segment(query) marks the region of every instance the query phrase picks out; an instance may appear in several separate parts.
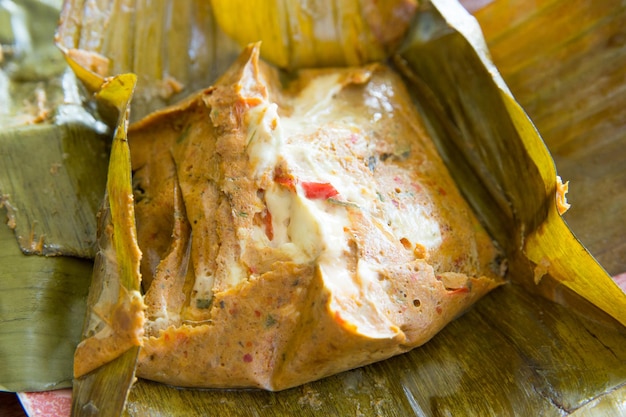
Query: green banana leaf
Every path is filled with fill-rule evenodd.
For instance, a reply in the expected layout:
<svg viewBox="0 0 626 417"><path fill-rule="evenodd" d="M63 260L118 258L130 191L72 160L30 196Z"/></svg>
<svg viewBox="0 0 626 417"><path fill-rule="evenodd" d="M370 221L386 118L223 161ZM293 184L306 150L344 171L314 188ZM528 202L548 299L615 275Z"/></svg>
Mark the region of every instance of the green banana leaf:
<svg viewBox="0 0 626 417"><path fill-rule="evenodd" d="M26 256L20 251L13 232L3 224L0 229L0 391L39 391L69 387L72 383L73 352L81 338L80 324L85 312L87 296L92 267L91 261L67 257Z"/></svg>
<svg viewBox="0 0 626 417"><path fill-rule="evenodd" d="M49 255L62 254L87 258L93 258L96 226L94 214L102 199L108 158L106 139L108 129L83 107L77 79L64 62L63 56L50 40L55 30L53 16L59 13L57 9L36 1L27 1L23 4L0 10L12 24L2 28L9 33L0 35L13 43L0 71L0 96L8 98L0 103L0 192L11 217L13 227L23 252Z"/></svg>
<svg viewBox="0 0 626 417"><path fill-rule="evenodd" d="M51 42L59 10L49 3L27 0L21 3L5 2L0 3L0 40L4 54L0 69L0 192L0 237L0 389L12 391L53 389L71 386L73 352L81 337L79 328L84 316L95 248L96 228L95 214L103 195L108 161L107 127L97 120L83 105L78 82L65 63L63 56Z"/></svg>

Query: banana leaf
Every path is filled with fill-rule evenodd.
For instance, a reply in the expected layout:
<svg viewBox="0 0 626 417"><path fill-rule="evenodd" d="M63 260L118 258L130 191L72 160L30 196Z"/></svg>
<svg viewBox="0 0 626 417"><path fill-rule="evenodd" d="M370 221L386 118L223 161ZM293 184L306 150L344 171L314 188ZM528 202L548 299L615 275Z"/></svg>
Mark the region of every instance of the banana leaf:
<svg viewBox="0 0 626 417"><path fill-rule="evenodd" d="M494 292L425 346L396 358L283 392L178 390L141 379L129 393L127 415L199 415L207 410L234 415L248 415L271 409L275 414L340 415L357 411L367 415L438 415L463 411L464 415L540 414L551 415L622 412L623 385L626 375L624 363L624 328L614 320L624 321L624 294L570 233L559 215L557 204L558 183L552 162L537 133L485 56L482 44L467 43L478 30L454 2L435 2L418 12L416 25L398 59L416 93L417 103L426 115L448 165L456 169L460 183L488 227L512 257L511 276L518 282ZM527 289L537 281L570 301L566 307L535 297ZM584 283L592 280L611 293L610 303L603 303ZM559 286L561 282L610 312L614 319ZM558 256L569 256L573 264L557 262ZM555 233L550 238L534 239L537 234ZM564 255L554 248L554 244L564 247ZM553 240L552 245L544 249L543 242Z"/></svg>
<svg viewBox="0 0 626 417"><path fill-rule="evenodd" d="M73 352L81 337L75 326L84 316L95 245L96 229L95 215L103 194L108 160L107 137L108 128L96 119L83 105L78 82L65 63L62 55L51 43L59 10L48 3L25 1L18 4L3 2L0 6L0 18L4 22L0 31L2 48L5 52L0 70L0 108L0 215L4 221L0 230L0 389L13 391L54 389L71 385Z"/></svg>
<svg viewBox="0 0 626 417"><path fill-rule="evenodd" d="M471 34L480 30L476 22L463 12L460 3L443 1L450 12L443 17L449 26L437 25L442 18L437 10L426 10L418 15L414 27L400 53L399 65L403 67L416 91L423 112L427 114L439 149L450 170L492 235L509 252L510 268L520 270L510 275L530 288L544 280L537 291L555 291L555 284L563 285L584 297L626 325L626 300L623 292L578 241L561 219L557 205L559 187L554 165L547 149L540 140L534 127L497 74L497 69L489 62L483 42L470 49L463 46Z"/></svg>
<svg viewBox="0 0 626 417"><path fill-rule="evenodd" d="M106 142L107 128L82 106L82 98L76 78L64 62L63 56L49 40L56 28L52 17L59 13L57 9L38 1L27 1L21 6L15 5L1 9L11 25L3 26L3 42L7 42L9 52L0 71L0 95L7 100L0 100L1 147L0 152L0 190L11 217L11 222L23 252L49 255L62 254L87 258L93 258L96 226L93 214L101 202L108 157Z"/></svg>
<svg viewBox="0 0 626 417"><path fill-rule="evenodd" d="M511 274L519 274L524 286L514 283L494 291L463 316L453 322L425 346L392 359L279 393L257 391L181 390L142 380L137 382L129 394L125 415L205 415L210 412L232 415L327 415L331 414L392 415L624 415L626 370L625 335L624 327L592 305L562 289L553 270L540 281L542 287L552 282L552 297L568 297L569 303L557 304L528 292L535 271L545 272L528 262L521 249L511 242L507 248L517 256L512 264ZM459 22L449 24L439 17L439 12L448 19L461 12L450 2L433 1L422 5L419 13L430 14L431 31L447 35L405 45L404 60L409 60L411 47L428 48L428 42L436 41L458 53L451 58L444 53L439 53L440 68L445 68L463 58L468 59L472 75L484 80L485 71L472 46L453 32ZM429 120L435 135L459 135L458 126L441 124L441 108L428 115L424 95L430 100L429 89L419 84L417 65L408 66L409 81L418 79L414 85L418 104ZM491 210L496 216L488 224L493 233L520 230L522 224L531 226L529 230L540 230L541 220L534 217L537 213L509 215L517 210L502 214L499 210ZM520 111L495 74L495 82L483 84L488 92L486 102L498 110L504 105L513 114ZM535 136L535 146L528 153L532 162L543 146L532 126L523 118L507 116L518 137ZM543 215L552 213L551 222L561 221L553 216L554 188L551 181L545 181L534 195L533 201L546 200ZM497 181L489 187L475 185L470 189L482 197L473 203L480 209L482 199L499 199ZM554 180L553 167L541 163L532 178ZM457 161L472 173L468 180L476 179L475 169L463 159ZM567 237L564 246L578 245L574 239ZM603 271L595 279L606 282L609 278ZM459 83L459 96L465 92ZM619 303L623 294L612 300ZM584 250L580 256L589 260ZM507 208L505 203L494 207ZM617 209L624 206L617 201ZM493 209L488 203L484 209Z"/></svg>
<svg viewBox="0 0 626 417"><path fill-rule="evenodd" d="M87 295L92 267L92 261L69 257L26 256L20 251L13 232L3 224L0 229L0 391L48 390L67 387L72 385L72 373L73 353L81 338L80 323L85 313Z"/></svg>
<svg viewBox="0 0 626 417"><path fill-rule="evenodd" d="M139 75L132 105L131 120L138 120L150 112L179 100L193 91L203 88L215 81L236 57L241 48L216 25L210 2L205 0L160 0L156 2L141 0L104 1L96 2L85 0L64 0L55 41L67 56L84 68L101 77L133 72ZM99 87L99 83L82 78L92 93ZM114 126L117 119L113 115L108 121ZM88 20L88 25L76 24ZM80 71L84 77L90 78Z"/></svg>
<svg viewBox="0 0 626 417"><path fill-rule="evenodd" d="M92 258L94 253L96 223L94 215L102 199L103 187L106 177L106 167L108 152L104 137L88 126L72 123L34 125L0 132L0 191L4 196L5 204L10 212L11 222L22 251L28 254L61 255Z"/></svg>
<svg viewBox="0 0 626 417"><path fill-rule="evenodd" d="M136 242L130 166L130 152L125 136L130 101L136 84L136 77L132 74L125 74L103 81L95 98L104 101L118 110L118 121L112 148L105 198L100 215L98 246L88 300L88 310L83 332L83 339L76 349L74 365L72 415L97 414L103 416L117 416L123 411L127 393L134 380L134 374L143 328L143 303L141 299L139 265L141 254ZM79 369L77 364L83 364L97 356L95 349L101 351L105 345L102 340L109 341L106 345L111 351L107 362L99 363L88 369Z"/></svg>
<svg viewBox="0 0 626 417"><path fill-rule="evenodd" d="M624 74L626 51L624 44L626 33L626 8L623 3L612 1L583 2L574 4L553 0L539 2L530 8L524 1L509 2L511 7L501 7L497 1L477 11L476 16L485 35L492 58L517 100L528 113L547 144L562 176L570 181L570 200L572 207L564 216L571 228L600 263L613 275L626 271L626 245L623 238L626 222L624 205L626 200L626 152L626 100Z"/></svg>
<svg viewBox="0 0 626 417"><path fill-rule="evenodd" d="M351 0L330 0L311 2L300 2L267 0L254 2L255 13L240 13L249 3L244 0L211 0L218 25L242 46L263 39L262 57L277 66L290 69L323 66L353 66L386 59L395 51L409 26L418 2L414 0L390 0L383 2Z"/></svg>

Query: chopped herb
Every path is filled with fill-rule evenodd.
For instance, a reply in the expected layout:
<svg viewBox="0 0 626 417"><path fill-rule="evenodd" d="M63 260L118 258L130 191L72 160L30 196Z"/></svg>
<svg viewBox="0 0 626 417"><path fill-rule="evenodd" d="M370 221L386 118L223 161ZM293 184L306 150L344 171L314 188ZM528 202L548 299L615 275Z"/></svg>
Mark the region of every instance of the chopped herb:
<svg viewBox="0 0 626 417"><path fill-rule="evenodd" d="M190 126L188 125L187 125L181 134L177 137L176 142L178 144L182 142L186 139L188 135L190 130Z"/></svg>
<svg viewBox="0 0 626 417"><path fill-rule="evenodd" d="M396 153L397 158L401 160L404 160L410 156L411 151L410 147L409 149L402 150L401 152Z"/></svg>
<svg viewBox="0 0 626 417"><path fill-rule="evenodd" d="M349 207L359 209L360 207L355 203L347 201L343 201L332 198L328 198L327 200L329 203L345 207Z"/></svg>
<svg viewBox="0 0 626 417"><path fill-rule="evenodd" d="M212 306L213 300L213 298L209 298L211 299L197 299L196 302L196 307L199 309L208 309Z"/></svg>
<svg viewBox="0 0 626 417"><path fill-rule="evenodd" d="M269 315L268 315L265 321L265 327L269 328L277 323L277 321L271 314Z"/></svg>
<svg viewBox="0 0 626 417"><path fill-rule="evenodd" d="M256 129L249 135L249 139L247 143L246 144L246 148L256 139L257 135L258 129Z"/></svg>

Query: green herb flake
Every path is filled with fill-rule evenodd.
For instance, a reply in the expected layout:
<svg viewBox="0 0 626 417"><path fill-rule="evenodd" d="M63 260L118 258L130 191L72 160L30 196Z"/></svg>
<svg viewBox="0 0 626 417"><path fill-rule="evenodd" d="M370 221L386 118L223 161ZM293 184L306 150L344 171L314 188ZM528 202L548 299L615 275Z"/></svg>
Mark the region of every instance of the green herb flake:
<svg viewBox="0 0 626 417"><path fill-rule="evenodd" d="M185 140L189 134L190 128L189 124L188 126L186 126L182 133L176 138L176 143L179 144Z"/></svg>
<svg viewBox="0 0 626 417"><path fill-rule="evenodd" d="M338 200L334 198L328 198L326 201L332 204L344 207L349 207L357 209L361 208L355 203L346 201L344 201Z"/></svg>
<svg viewBox="0 0 626 417"><path fill-rule="evenodd" d="M209 298L211 299L197 299L196 302L196 307L199 309L208 309L212 306L213 300L213 298Z"/></svg>
<svg viewBox="0 0 626 417"><path fill-rule="evenodd" d="M277 325L277 320L270 314L269 314L266 319L265 322L265 327L268 328L274 326L276 323Z"/></svg>

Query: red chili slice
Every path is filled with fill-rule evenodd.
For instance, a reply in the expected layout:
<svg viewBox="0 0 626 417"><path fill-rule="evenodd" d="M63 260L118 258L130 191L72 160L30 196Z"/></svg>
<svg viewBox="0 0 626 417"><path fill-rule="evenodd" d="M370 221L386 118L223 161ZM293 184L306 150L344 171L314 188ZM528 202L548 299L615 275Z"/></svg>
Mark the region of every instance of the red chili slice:
<svg viewBox="0 0 626 417"><path fill-rule="evenodd" d="M339 194L332 184L328 183L306 182L302 182L302 187L304 191L306 197L310 199L327 199L335 196Z"/></svg>

